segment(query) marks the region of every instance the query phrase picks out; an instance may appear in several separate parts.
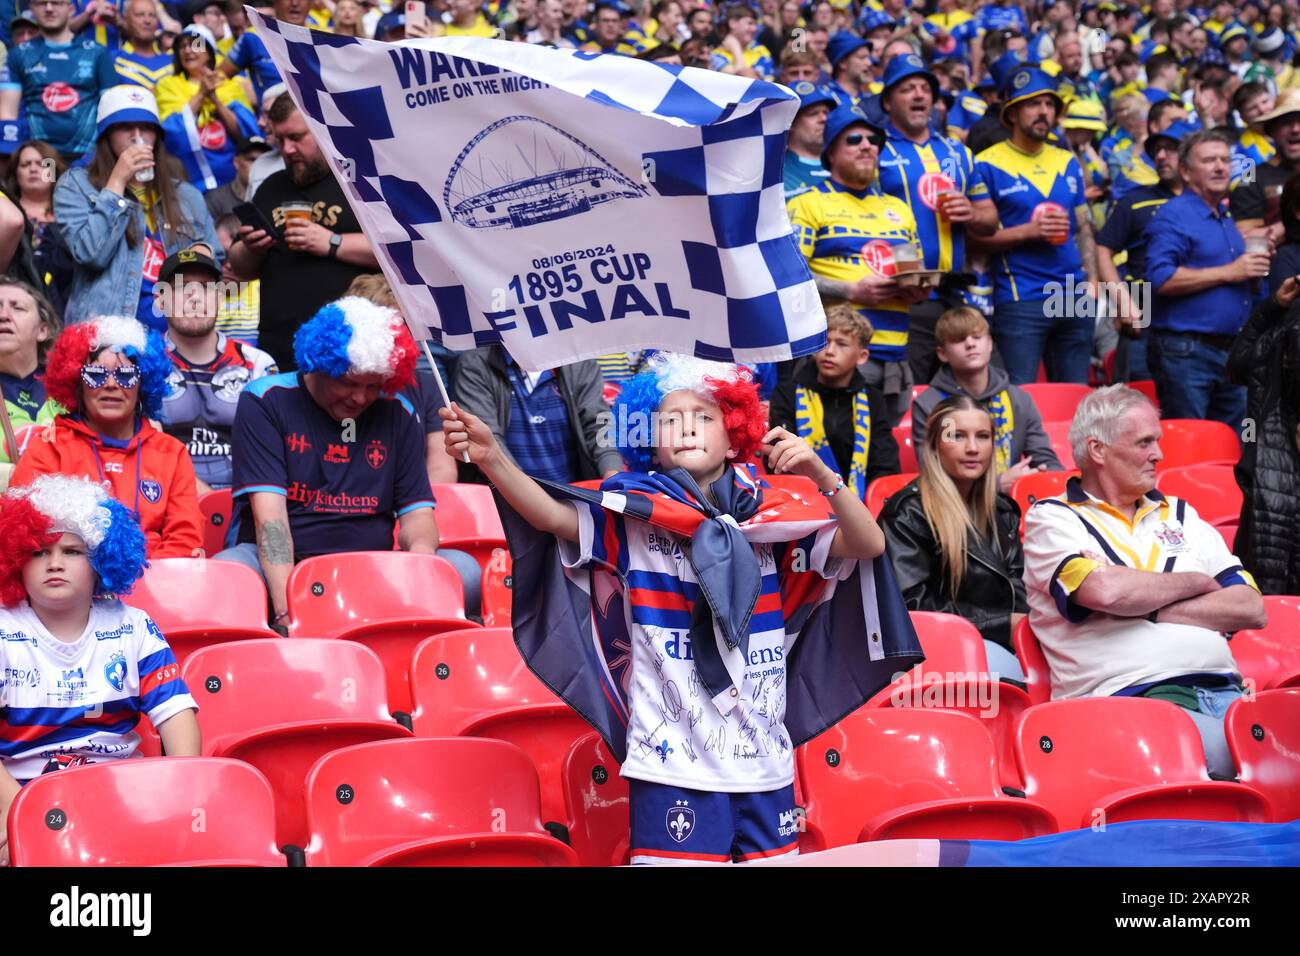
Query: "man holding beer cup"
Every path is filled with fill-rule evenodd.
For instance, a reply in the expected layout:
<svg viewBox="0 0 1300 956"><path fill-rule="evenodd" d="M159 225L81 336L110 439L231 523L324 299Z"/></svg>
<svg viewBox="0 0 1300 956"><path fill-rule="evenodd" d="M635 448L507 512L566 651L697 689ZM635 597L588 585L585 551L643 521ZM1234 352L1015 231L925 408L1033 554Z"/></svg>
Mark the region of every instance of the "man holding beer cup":
<svg viewBox="0 0 1300 956"><path fill-rule="evenodd" d="M791 200L787 207L801 247L823 299L851 302L874 329L868 362L861 367L868 384L880 390L886 401L879 418L891 429L910 406L912 380L907 361L908 309L929 294L923 288L900 285L897 275L923 268L913 212L904 201L882 194L876 186L878 160L887 135L858 108L844 103L831 112L826 122L822 162L830 171L830 178Z"/></svg>
<svg viewBox="0 0 1300 956"><path fill-rule="evenodd" d="M879 162L879 186L882 191L908 204L915 218L925 269L959 274L965 270L965 231L989 235L997 229L998 213L982 180L975 177L972 155L963 144L938 134L931 126L932 113L939 88L937 79L916 54L896 55L886 64L880 102L889 119L884 126L887 137ZM958 284L949 282L910 309L907 356L914 381L928 383L938 369L934 327L943 310L963 303Z"/></svg>
<svg viewBox="0 0 1300 956"><path fill-rule="evenodd" d="M995 280L992 333L1013 385L1035 382L1040 361L1045 363L1049 380L1087 383L1095 318L1096 253L1092 225L1086 208L1084 173L1072 152L1046 143L1065 106L1052 78L1036 66L1026 65L1009 73L1005 85L1000 122L1010 129L1010 138L976 155L976 175L983 181L996 208L1001 226L991 237L972 236L972 246L991 255Z"/></svg>

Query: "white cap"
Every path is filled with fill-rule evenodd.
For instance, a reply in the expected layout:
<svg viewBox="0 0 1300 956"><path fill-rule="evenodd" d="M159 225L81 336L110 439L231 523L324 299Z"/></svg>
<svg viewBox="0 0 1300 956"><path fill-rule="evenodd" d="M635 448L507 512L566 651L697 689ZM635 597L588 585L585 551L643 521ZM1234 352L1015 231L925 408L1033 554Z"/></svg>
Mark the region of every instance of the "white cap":
<svg viewBox="0 0 1300 956"><path fill-rule="evenodd" d="M102 136L106 129L113 124L128 122L147 122L160 126L158 106L153 93L137 85L125 84L111 87L102 93L98 106L97 119L97 136Z"/></svg>

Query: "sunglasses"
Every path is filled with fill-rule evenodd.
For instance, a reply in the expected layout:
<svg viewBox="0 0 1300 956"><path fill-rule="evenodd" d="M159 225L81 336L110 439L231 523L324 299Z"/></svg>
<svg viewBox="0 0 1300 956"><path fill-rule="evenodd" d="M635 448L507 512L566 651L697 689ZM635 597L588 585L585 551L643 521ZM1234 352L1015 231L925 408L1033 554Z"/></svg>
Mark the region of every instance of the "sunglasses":
<svg viewBox="0 0 1300 956"><path fill-rule="evenodd" d="M877 148L882 148L886 141L886 136L881 133L861 133L855 132L848 134L845 138L845 143L850 146L857 146L861 145L864 139Z"/></svg>
<svg viewBox="0 0 1300 956"><path fill-rule="evenodd" d="M84 384L93 391L103 388L111 377L120 388L129 390L136 387L140 381L140 374L139 369L133 366L121 366L112 370L96 365L87 365L82 368L81 377Z"/></svg>

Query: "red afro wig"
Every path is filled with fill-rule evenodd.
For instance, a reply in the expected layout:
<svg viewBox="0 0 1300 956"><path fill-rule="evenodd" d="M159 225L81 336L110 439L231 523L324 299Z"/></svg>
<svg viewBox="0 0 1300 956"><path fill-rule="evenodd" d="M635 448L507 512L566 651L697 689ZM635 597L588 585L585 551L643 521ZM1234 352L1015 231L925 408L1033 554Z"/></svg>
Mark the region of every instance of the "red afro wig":
<svg viewBox="0 0 1300 956"><path fill-rule="evenodd" d="M707 376L704 381L712 393L713 398L723 413L723 420L731 447L736 453L736 462L748 462L758 453L767 430L766 417L762 408L758 388L749 370L739 366L737 379L730 381Z"/></svg>
<svg viewBox="0 0 1300 956"><path fill-rule="evenodd" d="M419 348L403 321L394 336L392 373L382 387L385 393L396 394L415 382L415 371L419 352Z"/></svg>
<svg viewBox="0 0 1300 956"><path fill-rule="evenodd" d="M18 605L28 597L22 578L23 568L34 552L57 541L62 533L52 530L52 520L37 509L28 498L6 497L0 498L0 560L0 603L7 607Z"/></svg>
<svg viewBox="0 0 1300 956"><path fill-rule="evenodd" d="M93 322L84 322L66 328L56 340L47 357L44 380L47 396L70 412L78 412L81 372L97 336L97 330Z"/></svg>

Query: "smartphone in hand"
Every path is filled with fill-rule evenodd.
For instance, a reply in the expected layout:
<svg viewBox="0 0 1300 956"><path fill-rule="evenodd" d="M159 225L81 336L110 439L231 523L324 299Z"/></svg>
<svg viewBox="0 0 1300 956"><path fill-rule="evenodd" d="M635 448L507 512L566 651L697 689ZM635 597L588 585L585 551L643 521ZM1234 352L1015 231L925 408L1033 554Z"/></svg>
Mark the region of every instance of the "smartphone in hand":
<svg viewBox="0 0 1300 956"><path fill-rule="evenodd" d="M422 37L427 35L427 11L425 2L421 0L406 0L404 10L406 37L412 37L412 27L414 26L420 31L414 36Z"/></svg>

